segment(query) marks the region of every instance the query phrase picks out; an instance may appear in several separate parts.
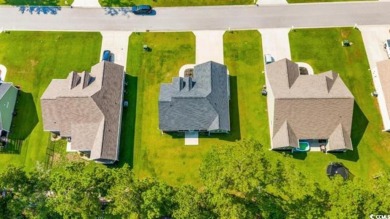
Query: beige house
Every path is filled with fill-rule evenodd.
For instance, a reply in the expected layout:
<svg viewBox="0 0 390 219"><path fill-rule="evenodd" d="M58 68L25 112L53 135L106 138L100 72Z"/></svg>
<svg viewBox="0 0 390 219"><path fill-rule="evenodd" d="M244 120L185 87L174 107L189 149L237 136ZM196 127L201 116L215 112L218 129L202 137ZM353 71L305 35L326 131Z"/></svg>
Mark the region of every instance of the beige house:
<svg viewBox="0 0 390 219"><path fill-rule="evenodd" d="M66 79L53 79L41 98L41 102L44 130L60 135L62 137L68 138L70 150L83 152L84 155L91 160L107 164L111 164L118 160L119 150L120 138L124 81L124 67L110 62L106 62L102 61L92 67L91 73L85 72L79 73L71 72Z"/></svg>
<svg viewBox="0 0 390 219"><path fill-rule="evenodd" d="M390 131L390 60L386 59L377 63L377 69L372 71L373 79L377 94L377 98L380 109L381 114L384 128L384 131Z"/></svg>
<svg viewBox="0 0 390 219"><path fill-rule="evenodd" d="M351 139L351 132L354 102L354 98L338 74L332 71L314 75L301 75L299 68L297 64L287 59L283 59L276 62L266 65L266 72L267 100L271 141L271 149L282 149L300 148L301 143L305 142L310 145L311 150L319 149L321 147L326 149L326 151L338 151L353 150Z"/></svg>

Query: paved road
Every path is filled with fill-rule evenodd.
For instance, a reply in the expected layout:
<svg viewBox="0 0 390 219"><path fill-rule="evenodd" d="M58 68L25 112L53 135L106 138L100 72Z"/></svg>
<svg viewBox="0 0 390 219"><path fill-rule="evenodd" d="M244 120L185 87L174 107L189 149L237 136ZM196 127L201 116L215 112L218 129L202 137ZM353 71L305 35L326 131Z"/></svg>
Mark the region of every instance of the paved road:
<svg viewBox="0 0 390 219"><path fill-rule="evenodd" d="M198 7L187 7L157 8L155 16L136 16L124 9L80 8L37 8L32 14L24 9L24 14L19 7L0 7L0 29L9 30L54 30L113 31L173 31L206 30L247 29L272 28L309 27L352 26L356 23L360 25L380 25L390 23L390 2L353 2L355 3L299 4L288 5L242 6Z"/></svg>

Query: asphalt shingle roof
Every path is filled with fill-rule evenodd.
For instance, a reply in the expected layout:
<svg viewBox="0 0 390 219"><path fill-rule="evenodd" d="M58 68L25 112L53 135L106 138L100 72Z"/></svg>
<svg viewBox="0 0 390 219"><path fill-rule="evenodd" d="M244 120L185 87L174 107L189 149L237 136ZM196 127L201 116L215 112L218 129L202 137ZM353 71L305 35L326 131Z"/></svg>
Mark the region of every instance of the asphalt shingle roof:
<svg viewBox="0 0 390 219"><path fill-rule="evenodd" d="M124 77L124 67L110 62L101 62L92 67L91 73L83 72L79 75L72 71L66 79L54 79L41 97L42 112L44 129L48 131L56 131L60 132L61 136L73 138L71 146L73 150L87 151L91 151L90 159L103 161L106 160L118 160L121 117L122 109L122 96Z"/></svg>
<svg viewBox="0 0 390 219"><path fill-rule="evenodd" d="M212 131L217 130L230 131L229 102L230 95L229 80L226 66L215 62L210 61L202 64L196 65L193 72L193 77L177 77L173 78L173 82L169 84L162 84L160 88L159 105L159 126L162 131L176 131L193 130Z"/></svg>
<svg viewBox="0 0 390 219"><path fill-rule="evenodd" d="M267 103L272 105L269 112L271 125L272 148L283 148L289 146L297 146L299 139L328 139L327 149L331 150L348 149L352 150L351 135L352 120L354 103L354 97L345 85L339 75L332 71L314 75L300 75L298 65L287 59L283 59L276 62L266 65L267 90L269 91Z"/></svg>

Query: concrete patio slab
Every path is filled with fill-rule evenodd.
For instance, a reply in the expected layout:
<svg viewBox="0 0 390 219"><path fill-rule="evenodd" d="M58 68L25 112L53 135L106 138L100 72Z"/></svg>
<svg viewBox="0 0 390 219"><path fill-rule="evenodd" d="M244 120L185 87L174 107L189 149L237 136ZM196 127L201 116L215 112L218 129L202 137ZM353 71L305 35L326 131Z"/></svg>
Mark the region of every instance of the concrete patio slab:
<svg viewBox="0 0 390 219"><path fill-rule="evenodd" d="M198 145L199 143L199 133L196 131L192 131L190 132L185 132L185 145Z"/></svg>
<svg viewBox="0 0 390 219"><path fill-rule="evenodd" d="M101 5L100 5L98 0L74 0L74 2L72 4L73 7L101 7Z"/></svg>
<svg viewBox="0 0 390 219"><path fill-rule="evenodd" d="M110 50L112 54L112 61L117 64L123 65L126 69L127 55L127 53L129 37L130 36L132 32L124 31L103 31L102 33L101 31L102 37L102 45L100 58L101 58L104 50Z"/></svg>
<svg viewBox="0 0 390 219"><path fill-rule="evenodd" d="M280 28L276 29L261 29L257 30L261 33L262 40L263 52L265 54L269 54L273 57L275 61L285 58L291 59L290 47L289 40L289 36L288 36L290 29L288 28Z"/></svg>
<svg viewBox="0 0 390 219"><path fill-rule="evenodd" d="M7 68L3 65L0 64L0 79L1 81L5 81L7 70Z"/></svg>
<svg viewBox="0 0 390 219"><path fill-rule="evenodd" d="M194 31L194 33L196 37L196 64L200 64L209 61L214 61L219 63L224 64L223 49L223 35L226 31Z"/></svg>

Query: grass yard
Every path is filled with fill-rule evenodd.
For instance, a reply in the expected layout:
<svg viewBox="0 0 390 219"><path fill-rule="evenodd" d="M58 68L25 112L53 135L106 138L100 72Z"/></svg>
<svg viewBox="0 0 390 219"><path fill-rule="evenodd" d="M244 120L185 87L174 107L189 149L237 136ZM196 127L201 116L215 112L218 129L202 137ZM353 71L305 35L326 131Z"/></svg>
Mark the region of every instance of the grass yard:
<svg viewBox="0 0 390 219"><path fill-rule="evenodd" d="M0 0L0 5L4 4L7 5L32 5L49 6L65 6L70 5L72 4L74 0Z"/></svg>
<svg viewBox="0 0 390 219"><path fill-rule="evenodd" d="M353 94L356 102L354 112L354 117L352 131L352 140L354 147L354 151L338 154L309 153L307 156L302 158L302 169L307 170L308 174L313 176L313 179L325 179L325 168L328 162L337 160L343 162L355 176L365 180L372 177L376 174L383 170L389 170L390 164L390 158L388 154L390 150L390 134L382 131L382 122L377 103L375 99L369 94L374 90L368 63L360 31L352 28L336 28L334 29L299 29L289 34L292 57L294 61L300 61L309 63L313 68L315 73L320 73L329 70L333 70L339 73L341 77ZM354 44L350 47L341 47L341 41L345 39L349 40Z"/></svg>
<svg viewBox="0 0 390 219"><path fill-rule="evenodd" d="M57 78L66 78L69 72L73 70L79 71L90 70L91 66L99 61L99 57L101 44L101 35L97 33L44 32L11 32L0 34L0 63L5 65L7 69L6 81L12 82L16 85L21 86L22 92L18 98L18 102L16 106L17 112L17 116L13 119L11 138L21 141L19 153L0 153L0 173L8 164L23 165L30 170L38 162L45 162L49 135L49 133L43 131L40 103L40 98L43 93L52 79Z"/></svg>
<svg viewBox="0 0 390 219"><path fill-rule="evenodd" d="M127 7L135 5L144 4L148 4L154 7L180 6L197 6L220 5L242 5L253 4L253 0L99 0L99 3L103 6L109 7L113 6L118 7Z"/></svg>
<svg viewBox="0 0 390 219"><path fill-rule="evenodd" d="M254 103L265 104L260 102L259 90L254 86L247 89L243 89L252 83L261 84L259 80L262 69L260 60L261 48L258 32L254 32L249 37L258 37L257 42L244 44L248 50L244 52L253 57L252 61L245 62L246 71L255 70L256 74L250 73L248 77L240 77L236 66L228 66L231 74L231 104L230 111L232 132L228 135L223 134L210 136L201 136L199 140L200 146L184 146L184 136L173 136L166 134L162 135L158 128L158 100L160 84L171 82L173 77L178 76L178 71L182 65L195 62L195 36L191 33L147 33L133 34L130 38L127 70L129 82L127 96L131 103L137 103L124 112L124 122L122 134L122 142L121 157L134 166L135 173L140 176L153 176L164 180L173 185L188 183L199 185L199 166L206 152L214 145L225 144L240 139L242 134L255 135L252 129L261 128L261 124L250 123L254 126L243 126L249 119L246 114L252 115L256 113L256 107L248 103L252 100L244 100L240 95L255 94ZM229 63L241 57L241 52L226 52L234 57L227 62ZM152 48L152 52L144 52L142 47L145 43ZM245 109L249 105L255 111ZM228 34L235 38L236 33ZM132 128L135 120L135 133ZM243 109L237 102L242 102ZM239 114L243 117L245 122L241 122L242 119ZM236 46L231 43L231 47Z"/></svg>

